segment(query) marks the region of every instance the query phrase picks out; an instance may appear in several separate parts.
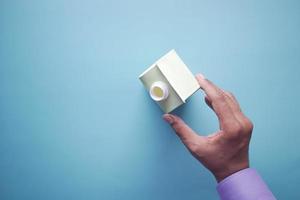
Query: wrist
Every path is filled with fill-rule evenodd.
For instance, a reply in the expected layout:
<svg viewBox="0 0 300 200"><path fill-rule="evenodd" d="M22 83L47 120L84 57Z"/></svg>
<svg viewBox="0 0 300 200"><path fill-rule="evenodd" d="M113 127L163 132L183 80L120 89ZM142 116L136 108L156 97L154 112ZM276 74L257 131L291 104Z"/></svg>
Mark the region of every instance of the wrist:
<svg viewBox="0 0 300 200"><path fill-rule="evenodd" d="M213 174L218 183L220 182L227 177L235 173L244 169L249 168L249 162L247 161L248 162L237 163L239 164L232 165L225 167L221 170L219 171L213 172Z"/></svg>

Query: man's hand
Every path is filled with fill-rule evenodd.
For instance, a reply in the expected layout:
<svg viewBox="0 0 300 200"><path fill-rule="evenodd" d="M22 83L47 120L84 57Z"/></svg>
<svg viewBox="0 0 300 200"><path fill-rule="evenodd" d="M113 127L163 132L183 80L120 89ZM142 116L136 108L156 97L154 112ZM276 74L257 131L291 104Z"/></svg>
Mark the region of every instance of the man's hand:
<svg viewBox="0 0 300 200"><path fill-rule="evenodd" d="M253 125L251 121L243 114L237 101L231 93L224 91L216 86L210 81L206 79L203 75L199 74L196 77L202 90L206 93L205 100L207 104L216 114L219 121L220 129L211 135L207 136L202 136L197 134L177 116L165 113L164 118L173 128L183 143L196 159L197 159L207 168L213 173L217 181L219 182L228 176L236 172L249 167L248 151Z"/></svg>

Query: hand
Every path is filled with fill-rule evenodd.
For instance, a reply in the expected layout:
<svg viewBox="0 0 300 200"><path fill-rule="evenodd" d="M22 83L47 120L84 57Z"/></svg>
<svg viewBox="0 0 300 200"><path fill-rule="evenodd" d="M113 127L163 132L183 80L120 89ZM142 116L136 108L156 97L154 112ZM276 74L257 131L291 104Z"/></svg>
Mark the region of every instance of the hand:
<svg viewBox="0 0 300 200"><path fill-rule="evenodd" d="M182 119L177 116L169 114L165 114L163 117L172 127L183 143L195 158L199 160L202 164L212 172L218 182L236 172L249 167L248 149L253 127L252 122L243 114L237 101L231 93L224 91L216 86L210 81L206 79L203 75L199 74L196 78L201 88L206 93L205 101L210 108L216 113L219 121L220 130L208 136L201 136L194 132Z"/></svg>

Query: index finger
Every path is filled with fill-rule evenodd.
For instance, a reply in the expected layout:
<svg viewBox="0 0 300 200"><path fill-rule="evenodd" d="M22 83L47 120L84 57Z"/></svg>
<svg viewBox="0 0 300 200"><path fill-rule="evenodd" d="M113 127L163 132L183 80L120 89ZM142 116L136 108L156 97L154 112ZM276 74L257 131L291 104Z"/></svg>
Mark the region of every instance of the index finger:
<svg viewBox="0 0 300 200"><path fill-rule="evenodd" d="M222 90L215 85L201 74L199 74L195 76L202 90L203 90L211 101L212 106L221 124L221 127L225 122L229 120L234 120L234 116L233 112L227 102L224 95L223 96Z"/></svg>

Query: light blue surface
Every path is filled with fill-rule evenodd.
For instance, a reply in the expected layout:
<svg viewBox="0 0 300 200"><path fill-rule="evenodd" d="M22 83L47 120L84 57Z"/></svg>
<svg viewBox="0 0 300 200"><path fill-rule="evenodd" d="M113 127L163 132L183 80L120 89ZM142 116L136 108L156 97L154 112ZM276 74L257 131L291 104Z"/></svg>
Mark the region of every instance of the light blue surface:
<svg viewBox="0 0 300 200"><path fill-rule="evenodd" d="M176 50L193 73L201 72L222 87L235 93L243 109L256 125L251 144L251 165L260 172L278 199L300 199L299 187L300 183L300 157L299 153L300 137L299 127L300 77L300 1L268 1L264 0L242 1L105 1L87 0L83 1L51 0L21 1L1 0L0 8L0 199L7 200L63 199L84 200L103 199L180 200L218 199L214 179L185 149L168 125L162 121L160 108L153 103L137 78L149 65L172 48ZM186 105L176 111L196 130L206 134L218 128L216 118L203 102L203 93L197 92Z"/></svg>

